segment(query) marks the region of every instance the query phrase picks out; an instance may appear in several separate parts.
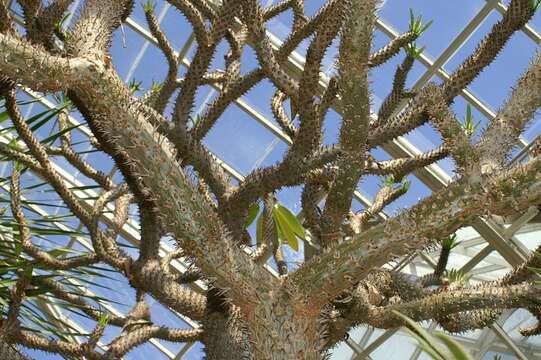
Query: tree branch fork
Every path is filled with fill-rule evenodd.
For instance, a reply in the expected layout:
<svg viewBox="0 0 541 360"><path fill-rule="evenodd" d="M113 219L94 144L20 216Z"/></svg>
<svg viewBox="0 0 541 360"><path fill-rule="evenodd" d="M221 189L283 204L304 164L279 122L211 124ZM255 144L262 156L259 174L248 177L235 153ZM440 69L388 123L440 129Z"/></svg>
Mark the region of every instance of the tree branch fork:
<svg viewBox="0 0 541 360"><path fill-rule="evenodd" d="M311 347L308 358L315 358L316 352L333 344L328 338L324 345L317 320L331 303L338 313L326 318L330 326L346 331L360 321L384 328L400 324L390 310L397 310L418 320L443 317L486 309L495 303L500 308L524 306L530 309L541 291L530 279L509 285L493 284L484 287L429 291L398 279L419 297L397 299L369 282L374 271L395 258L437 245L438 240L487 212L505 216L541 203L541 157L504 171L503 161L514 140L541 104L541 97L524 89L541 86L541 57L537 57L479 143L474 145L449 109L448 89L463 88L483 67L474 61L490 63L490 51L482 47L478 51L484 56L468 60L443 88L430 87L413 97L404 114L390 115L407 94L403 86L410 60L397 69L393 91L386 102L386 123L371 126L367 69L385 62L418 36L410 32L371 56L370 48L375 2L354 6L331 1L310 19L295 15L295 31L279 50L272 50L263 26L267 15L254 1L227 2L217 11L198 2L172 2L193 23L199 44L197 61L180 85L176 79L178 61L154 17L147 16L171 68L163 87L143 101L138 100L118 76L106 55L111 30L122 23L124 6L109 8L116 14L95 23L86 18L100 9L98 0L92 0L87 5L77 26L94 30L91 47L82 49L82 38L67 39L68 53L59 56L51 43L37 44L0 28L0 73L12 82L43 92L68 92L89 123L104 150L115 159L127 179L127 187L115 187L109 179L93 171L69 150L69 138L63 138L62 149L45 149L19 119L13 93L5 92L16 128L34 157L1 146L0 152L18 160L48 180L70 208L90 230L96 255L57 263L31 244L17 190L12 193L12 208L20 226L25 252L57 269L66 269L103 260L125 274L133 287L150 294L169 307L201 320L212 310L209 299L184 288L169 270L169 259L160 261L157 257L160 235L171 234L182 252L219 293L212 296L229 301L232 309L238 309L250 328L253 351L273 347L278 355L299 354ZM185 120L198 85L215 81L223 85L223 96L210 107L217 114L263 77L268 77L279 91L273 101L273 110L294 142L282 164L249 175L239 187L233 188L199 141L214 123L209 114L203 129L188 131ZM244 233L238 225L243 223L250 205L283 186L309 183L328 195L323 213L310 213L314 233L319 232L323 250L296 271L278 278L271 276L238 246ZM360 177L367 173L396 175L397 179L451 154L457 163L461 178L390 220L370 227L367 220L403 193L391 187L381 192L375 206L360 214L349 213L351 198ZM202 330L184 331L159 327L149 322L145 302L139 298L128 320L112 319L113 324L132 328L109 344L107 355L121 356L128 350L153 337L190 341L201 339ZM440 133L444 143L439 149L413 158L376 162L367 155L369 149L422 124L426 117ZM93 359L104 358L92 349L104 330L98 323L88 342L78 347L61 342L49 344L17 327L17 315L27 284L22 279L14 289L8 324L1 329L13 340L30 346ZM49 154L68 158L108 190L91 209L86 209L68 190L50 165ZM129 187L141 209L144 246L139 259L134 260L118 248L115 238L127 218L127 207L132 200ZM338 77L319 101L314 100L322 57L339 29L343 28ZM339 143L335 150L319 148L323 115L338 96L343 117ZM282 64L293 45L315 32L301 84L290 77ZM240 77L236 68L246 36L257 41L256 50L261 66L261 75ZM225 36L232 45L225 76L212 77L205 74L219 39ZM501 24L513 28L534 14L522 6L528 1L514 0ZM281 107L287 97L295 107L301 103L310 107L300 109L300 127L296 129ZM99 217L108 202L115 202L115 220L107 231L100 230ZM162 115L165 103L179 85L181 89L172 124ZM96 320L98 312L79 298L64 296L64 300L79 304L88 315ZM250 35L232 27L234 12L239 10ZM185 168L186 163L193 164L202 181L197 188ZM329 11L336 11L332 31L324 32ZM347 217L358 223L346 229L347 237L341 231ZM352 301L336 301L353 289ZM17 171L11 180L15 190L19 185ZM284 5L272 10L272 15L294 5ZM358 16L346 16L343 9L353 9ZM305 199L316 208L318 199ZM207 186L213 195L201 196ZM35 12L28 3L26 14ZM302 176L291 175L299 168ZM210 18L210 30L203 22ZM157 230L148 232L145 225ZM502 150L494 155L495 146Z"/></svg>

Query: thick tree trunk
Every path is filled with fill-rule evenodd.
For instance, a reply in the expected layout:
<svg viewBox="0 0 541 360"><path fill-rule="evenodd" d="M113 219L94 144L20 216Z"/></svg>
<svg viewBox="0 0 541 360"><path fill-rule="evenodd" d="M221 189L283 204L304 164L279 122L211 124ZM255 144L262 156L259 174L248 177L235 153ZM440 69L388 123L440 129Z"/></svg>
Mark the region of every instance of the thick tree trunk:
<svg viewBox="0 0 541 360"><path fill-rule="evenodd" d="M221 312L214 311L206 313L203 320L203 324L205 331L201 340L205 347L205 360L237 359L242 360L249 360L253 359L248 350L247 341L246 337L239 326L238 319L238 314L225 314Z"/></svg>
<svg viewBox="0 0 541 360"><path fill-rule="evenodd" d="M243 360L289 360L293 359L310 360L319 360L325 358L328 341L324 336L325 332L321 321L318 321L317 311L313 311L301 300L291 302L283 298L264 301L247 314L241 314L238 308L234 307L219 294L219 290L210 289L205 314L202 323L205 333L201 340L205 346L206 360L238 359Z"/></svg>
<svg viewBox="0 0 541 360"><path fill-rule="evenodd" d="M256 307L248 320L251 351L254 359L271 360L288 360L292 359L309 360L319 360L323 358L323 339L320 325L317 320L318 314L310 309L301 299L276 299L271 303L266 303L262 300L262 305Z"/></svg>
<svg viewBox="0 0 541 360"><path fill-rule="evenodd" d="M201 340L205 347L205 359L210 360L231 359L248 360L252 359L248 350L246 334L243 330L239 311L234 309L230 304L226 303L224 297L214 288L209 289L207 304L202 322L203 327L205 331Z"/></svg>

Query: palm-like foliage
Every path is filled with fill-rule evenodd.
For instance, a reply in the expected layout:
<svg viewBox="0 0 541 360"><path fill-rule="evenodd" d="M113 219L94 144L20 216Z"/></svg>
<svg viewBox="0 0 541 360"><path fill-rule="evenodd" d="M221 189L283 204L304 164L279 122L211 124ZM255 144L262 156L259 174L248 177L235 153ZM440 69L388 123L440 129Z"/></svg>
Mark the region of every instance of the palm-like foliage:
<svg viewBox="0 0 541 360"><path fill-rule="evenodd" d="M407 317L399 313L396 314L401 318L402 318L406 326L410 333L418 342L419 347L430 356L433 360L474 360L463 347L450 337L440 333L433 335L429 334L426 330L414 321ZM444 347L443 348L437 340L440 340Z"/></svg>
<svg viewBox="0 0 541 360"><path fill-rule="evenodd" d="M195 0L167 1L189 21L197 47L186 72L180 70L186 63L169 40L150 2L142 6L152 38L169 66L166 76L141 96L143 85L136 80L123 83L109 54L114 34L133 12L134 1L86 0L70 24L63 24L71 0L49 1L21 1L22 22L0 0L0 94L6 111L0 115L0 152L8 174L0 184L6 209L1 219L4 317L0 332L1 341L57 353L69 358L119 359L142 343L158 339L179 343L203 342L208 359L321 359L353 327L363 323L384 329L399 326L405 321L395 310L417 321L433 320L451 333L490 326L506 308L526 307L539 321L539 326L522 331L525 336L541 333L540 288L529 268L541 268L538 257L529 257L501 280L472 286L462 271L448 268L449 255L461 245L452 234L492 213L505 219L541 203L540 157L515 167L508 160L514 146L540 104L541 64L539 55L518 81L507 102L479 137L473 136L478 128L468 107L461 123L450 105L497 56L513 34L533 17L539 1L511 0L509 8L475 50L441 83L407 89L406 80L416 60L424 56L415 43L431 25L410 12L409 28L380 49L371 51L378 2L329 0L314 16L306 16L303 0L286 0L266 9L256 0L210 2ZM218 121L226 120L225 110L265 78L274 90L270 104L276 123L269 126L290 145L280 162L241 177L208 152L204 140ZM380 212L409 191L408 175L449 156L456 163L456 176L451 183L391 218ZM377 160L372 153L425 124L431 124L441 139L442 145L428 152L389 160ZM393 84L374 121L371 106L370 72L401 53L405 48L405 57L395 72ZM434 272L418 279L384 266L397 258L414 256L433 247L442 247ZM111 301L88 293L84 287L95 288L109 275L124 282L132 307L123 315L112 310ZM360 182L370 175L385 179L367 206L355 212L350 208ZM177 328L175 322L161 323L151 311L148 297L192 320L193 329ZM59 103L51 109L26 114L26 104L17 101L25 87ZM266 23L290 10L292 17L291 34L282 43L272 42ZM301 186L302 212L296 216L276 200L275 193L289 186ZM432 345L426 334L418 330L426 350L440 360L451 354L467 359L456 343L441 336L448 353ZM325 121L331 107L341 118L336 145L326 146L323 141ZM65 312L89 321L82 332L66 321L46 317L48 305L62 306ZM336 38L339 42L334 70L324 88L320 78L322 62ZM305 262L296 270L289 268L284 248L300 249L301 239L307 249ZM220 92L200 113L193 112L199 88L211 86ZM290 66L290 54L307 38L309 44L302 70ZM257 68L245 73L242 65L246 47L254 48ZM213 59L223 43L227 48L223 69L213 70ZM103 345L107 328L118 331ZM21 33L13 21L19 21L26 31ZM123 246L127 237L137 248ZM267 270L267 264L276 265L277 273Z"/></svg>
<svg viewBox="0 0 541 360"><path fill-rule="evenodd" d="M37 260L23 250L18 222L9 207L11 200L9 191L10 177L0 178L0 202L4 207L0 208L0 302L2 318L8 318L8 311L12 302L11 294L18 282L25 281L26 285L19 315L22 330L38 334L45 334L52 339L73 342L78 338L89 336L89 332L69 320L70 313L92 319L80 302L83 301L94 305L104 313L98 324L103 323L107 315L104 305L113 305L115 302L87 291L87 287L104 287L91 279L108 279L110 270L98 265L80 266L63 270L56 270ZM89 238L87 234L78 227L76 219L70 213L64 214L65 206L49 198L54 191L48 187L47 183L34 178L30 174L27 185L21 188L21 206L27 217L27 228L31 237L41 243L40 247L51 257L59 259L82 256L89 252L58 246L60 242L80 237ZM54 122L59 113L72 106L66 98L58 96L59 107L47 109L29 117L26 122L34 132ZM6 110L0 113L0 121L4 124L0 131L4 140L9 140L6 146L15 151L25 152L14 128L8 123L10 119ZM42 144L53 145L60 137L79 126L71 126L59 131L52 131L42 140ZM29 170L19 162L8 163L10 157L3 157L3 164L25 174ZM76 303L66 301L66 297L50 286L52 282L72 297L76 297L82 300ZM99 188L97 185L70 187L71 191ZM20 102L19 105L28 105L38 102L33 100L26 102ZM74 359L80 357L66 356ZM55 309L58 313L50 312Z"/></svg>

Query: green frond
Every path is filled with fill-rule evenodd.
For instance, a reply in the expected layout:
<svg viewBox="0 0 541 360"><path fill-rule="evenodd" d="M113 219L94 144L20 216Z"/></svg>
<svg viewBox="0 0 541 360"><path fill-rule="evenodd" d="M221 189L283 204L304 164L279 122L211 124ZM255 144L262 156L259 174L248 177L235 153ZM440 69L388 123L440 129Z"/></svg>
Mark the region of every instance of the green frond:
<svg viewBox="0 0 541 360"><path fill-rule="evenodd" d="M407 192L410 188L412 183L404 178L403 178L399 181L398 182L392 174L385 177L381 180L380 186L383 187L392 187L396 189L400 188L403 192L403 193Z"/></svg>
<svg viewBox="0 0 541 360"><path fill-rule="evenodd" d="M60 92L62 93L56 93L52 94L53 99L58 103L58 107L65 109L66 109L70 112L72 112L76 110L75 106L70 99L66 96L64 92Z"/></svg>
<svg viewBox="0 0 541 360"><path fill-rule="evenodd" d="M416 34L418 38L422 33L423 33L432 25L433 21L431 20L424 24L421 15L415 17L412 9L410 7L410 16L409 27L409 31Z"/></svg>
<svg viewBox="0 0 541 360"><path fill-rule="evenodd" d="M189 115L189 119L191 123L191 124L193 127L197 125L199 122L201 118L202 117L198 114L197 113L194 117L190 116Z"/></svg>
<svg viewBox="0 0 541 360"><path fill-rule="evenodd" d="M153 1L149 0L143 4L143 9L145 13L150 13L154 12L156 5L157 4Z"/></svg>
<svg viewBox="0 0 541 360"><path fill-rule="evenodd" d="M402 185L402 190L405 192L409 191L409 190L411 186L411 182L408 180L403 180Z"/></svg>
<svg viewBox="0 0 541 360"><path fill-rule="evenodd" d="M396 181L393 175L392 174L390 175L385 177L382 182L382 186L392 186Z"/></svg>
<svg viewBox="0 0 541 360"><path fill-rule="evenodd" d="M54 24L54 27L56 31L62 31L63 26L66 21L71 15L71 13L66 13L59 21Z"/></svg>
<svg viewBox="0 0 541 360"><path fill-rule="evenodd" d="M132 93L143 90L142 89L142 83L141 81L137 81L134 79L132 79L128 85L129 88Z"/></svg>
<svg viewBox="0 0 541 360"><path fill-rule="evenodd" d="M102 328L103 328L107 325L109 321L109 317L107 313L103 313L100 317L98 323L98 325Z"/></svg>
<svg viewBox="0 0 541 360"><path fill-rule="evenodd" d="M441 244L442 248L447 250L451 250L457 246L461 243L460 241L456 241L457 239L457 235L455 234L453 234L449 236L442 239Z"/></svg>
<svg viewBox="0 0 541 360"><path fill-rule="evenodd" d="M537 10L541 4L541 0L530 0L530 4L535 12L536 10L537 12Z"/></svg>
<svg viewBox="0 0 541 360"><path fill-rule="evenodd" d="M444 334L439 333L434 335L429 334L427 331L414 321L408 317L398 312L394 311L392 312L403 320L411 335L414 338L418 341L419 347L433 359L436 360L474 360L462 346L450 337ZM445 349L441 347L439 340L445 347Z"/></svg>
<svg viewBox="0 0 541 360"><path fill-rule="evenodd" d="M426 47L424 46L420 48L417 47L415 42L414 42L407 44L404 48L404 49L407 55L408 56L414 59L417 59L422 54Z"/></svg>
<svg viewBox="0 0 541 360"><path fill-rule="evenodd" d="M451 269L446 271L444 276L447 278L450 283L454 283L465 284L469 282L470 278L470 276L466 274L462 271L458 269Z"/></svg>
<svg viewBox="0 0 541 360"><path fill-rule="evenodd" d="M161 83L153 80L151 85L150 90L152 92L156 92L161 90L163 86Z"/></svg>
<svg viewBox="0 0 541 360"><path fill-rule="evenodd" d="M404 324L408 329L412 337L414 337L419 342L419 347L429 355L430 355L432 359L439 360L447 360L446 355L444 351L440 347L434 338L423 328L417 323L408 317L394 310L393 313L404 321Z"/></svg>
<svg viewBox="0 0 541 360"><path fill-rule="evenodd" d="M464 120L463 128L466 133L468 136L472 136L477 130L480 124L479 120L476 124L475 122L472 113L470 104L467 104L465 122Z"/></svg>

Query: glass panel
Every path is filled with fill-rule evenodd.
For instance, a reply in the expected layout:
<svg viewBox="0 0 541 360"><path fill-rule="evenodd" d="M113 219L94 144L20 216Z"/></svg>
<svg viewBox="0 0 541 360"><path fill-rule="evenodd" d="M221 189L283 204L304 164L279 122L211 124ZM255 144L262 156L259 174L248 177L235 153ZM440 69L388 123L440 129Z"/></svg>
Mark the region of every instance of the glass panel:
<svg viewBox="0 0 541 360"><path fill-rule="evenodd" d="M427 46L426 54L436 58L460 32L476 14L481 9L485 2L481 0L464 0L449 2L441 1L403 0L386 0L380 12L380 16L386 23L390 24L402 33L408 31L409 11L411 8L416 16L421 15L424 23L433 20L434 22L430 28L426 31L418 41L419 46Z"/></svg>

